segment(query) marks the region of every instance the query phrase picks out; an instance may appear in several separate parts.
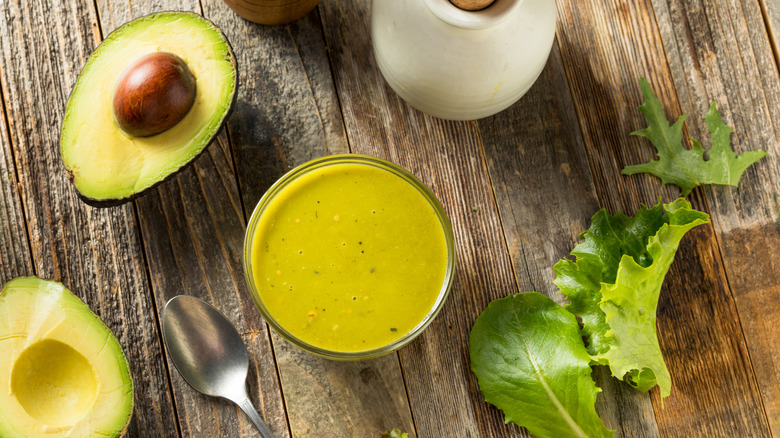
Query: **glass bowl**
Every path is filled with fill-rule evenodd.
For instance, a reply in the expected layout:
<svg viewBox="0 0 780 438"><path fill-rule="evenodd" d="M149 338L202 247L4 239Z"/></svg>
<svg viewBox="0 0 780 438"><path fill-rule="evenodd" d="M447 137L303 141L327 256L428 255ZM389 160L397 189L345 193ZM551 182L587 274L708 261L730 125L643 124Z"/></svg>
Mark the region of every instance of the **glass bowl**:
<svg viewBox="0 0 780 438"><path fill-rule="evenodd" d="M328 156L310 161L291 170L270 187L258 203L248 223L244 243L244 272L248 287L259 310L272 329L297 347L319 356L339 360L357 360L377 357L394 351L409 343L425 329L440 311L451 289L456 258L451 224L441 205L428 187L406 170L388 161L364 155L347 154ZM406 313L422 315L419 319L411 318L403 324L411 329L389 328L389 333L379 326L389 320L387 309L395 309L393 319L402 313L395 307L411 300L428 300ZM329 342L312 341L309 333L301 334L305 329L331 336L334 342L359 342L355 336L363 336L362 343L347 348L328 346ZM353 240L346 244L352 236L338 234L342 228L372 236L368 242ZM361 199L390 203L369 204L392 207L387 209L362 210ZM346 205L344 220L339 223L339 214L326 213L329 205ZM293 276L282 277L282 269L311 278L310 284ZM375 256L372 262L363 263L366 250L371 254L386 251L388 256ZM376 263L379 276L370 277L368 267ZM303 238L310 230L307 226L316 227L316 238ZM332 313L326 313L324 301L308 303L309 296L312 300L326 300ZM337 248L332 247L333 235L344 241ZM304 258L304 245L294 246L296 241L310 242ZM411 288L397 286L396 280L410 283ZM287 243L278 230L290 231ZM298 319L290 323L287 308ZM371 247L370 242L383 242L383 247ZM339 193L325 196L320 205L320 193ZM378 303L383 300L389 303L384 310ZM313 205L313 212L298 207ZM372 330L380 330L378 336L371 337ZM395 257L400 255L406 259L397 263ZM302 306L312 309L304 316ZM385 284L396 286L381 291ZM341 321L347 327L338 332ZM346 250L353 251L349 257L344 256ZM415 294L417 286L425 290ZM401 201L402 191L408 198ZM414 239L416 229L422 230ZM377 308L367 310L376 302ZM340 263L351 257L355 260Z"/></svg>

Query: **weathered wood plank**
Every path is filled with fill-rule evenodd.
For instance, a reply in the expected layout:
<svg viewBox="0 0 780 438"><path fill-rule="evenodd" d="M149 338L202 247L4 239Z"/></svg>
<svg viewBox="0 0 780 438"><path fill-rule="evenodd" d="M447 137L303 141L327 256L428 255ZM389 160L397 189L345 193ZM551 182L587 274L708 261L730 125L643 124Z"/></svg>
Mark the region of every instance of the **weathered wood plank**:
<svg viewBox="0 0 780 438"><path fill-rule="evenodd" d="M77 199L72 185L67 181L59 159L58 136L67 97L82 66L100 38L93 2L6 2L0 10L0 38L3 42L0 65L10 141L14 151L26 220L30 236L34 271L39 276L61 281L83 299L101 317L117 336L127 353L136 387L135 414L129 430L130 436L177 436L170 392L162 357L162 347L132 205L100 210L90 208Z"/></svg>
<svg viewBox="0 0 780 438"><path fill-rule="evenodd" d="M397 356L393 354L367 361L338 362L316 357L297 348L274 333L274 342L277 361L279 365L291 427L294 437L345 436L378 437L386 430L397 428L407 431L413 436L413 426Z"/></svg>
<svg viewBox="0 0 780 438"><path fill-rule="evenodd" d="M4 284L8 281L18 276L29 275L33 273L29 242L25 225L17 172L15 168L10 141L8 136L2 88L0 87L0 138L0 284ZM6 46L1 33L0 35L0 47ZM0 74L0 82L4 75Z"/></svg>
<svg viewBox="0 0 780 438"><path fill-rule="evenodd" d="M627 133L647 125L636 108L641 102L638 86L639 76L647 77L672 117L678 115L680 107L652 4L644 0L626 1L601 0L583 5L558 2L559 18L558 38L579 118L599 202L610 210L632 212L642 203L653 204L660 193L668 201L677 195L676 189L669 187L662 190L657 180L647 175L622 177L619 172L625 165L647 161L654 156L651 145ZM684 240L662 290L658 314L658 331L661 347L673 380L672 394L662 404L657 390L651 391L661 435L682 436L769 436L769 430L733 295L728 286L712 225L698 228ZM702 191L696 190L690 198L697 209L708 210ZM713 221L721 220L716 210Z"/></svg>
<svg viewBox="0 0 780 438"><path fill-rule="evenodd" d="M150 194L136 201L157 309L161 310L169 299L178 294L193 295L211 303L230 319L243 335L249 348L252 365L248 379L250 396L273 432L280 438L290 436L268 330L254 306L244 280L242 266L244 215L227 135L223 132L188 169ZM192 390L169 362L168 366L175 396L180 428L184 436L260 436L244 414L228 401L209 398ZM132 18L161 10L189 10L200 12L198 2L164 1L151 4L125 4L100 2L101 27L105 34Z"/></svg>
<svg viewBox="0 0 780 438"><path fill-rule="evenodd" d="M235 112L228 125L245 212L248 217L264 191L287 170L312 158L335 153L345 153L349 151L330 72L318 17L315 12L289 26L263 27L241 20L220 1L210 0L203 3L205 15L224 28L237 54L241 84ZM301 351L274 334L273 342L291 429L293 436L375 436L392 427L413 428L397 358L394 354L374 361L343 363L321 359Z"/></svg>
<svg viewBox="0 0 780 438"><path fill-rule="evenodd" d="M552 267L560 259L568 256L576 244L580 242L579 234L590 226L590 219L599 208L577 119L559 51L555 44L545 70L528 94L517 104L495 116L478 121L479 128L492 183L516 277L522 291L539 290L563 305L563 297L552 281L555 276ZM593 374L603 391L598 398L597 411L608 428L617 430L616 437L655 437L659 434L650 397L614 379L605 367L597 367Z"/></svg>
<svg viewBox="0 0 780 438"><path fill-rule="evenodd" d="M250 351L252 367L248 381L250 395L272 430L280 437L289 436L288 427L268 332L252 303L244 281L241 260L244 224L235 180L219 144L214 144L188 169L169 183L164 184L153 193L138 200L139 214L156 298L160 309L174 295L187 294L209 301L227 316L243 335ZM189 387L171 365L171 378L176 396L180 425L184 436L259 436L252 426L248 427L247 419L232 403L203 396ZM227 144L221 137L218 142Z"/></svg>
<svg viewBox="0 0 780 438"><path fill-rule="evenodd" d="M505 425L499 412L484 402L469 368L468 335L474 320L490 301L518 291L503 235L475 122L449 122L422 115L405 104L384 82L374 62L370 39L355 36L369 34L370 4L360 1L321 2L320 9L348 134L353 151L388 159L408 169L423 180L440 199L453 224L458 256L454 286L448 301L437 318L421 336L399 352L402 367L418 436L525 436L517 427Z"/></svg>
<svg viewBox="0 0 780 438"><path fill-rule="evenodd" d="M771 29L766 28L760 4L754 1L669 1L653 0L654 6L681 107L684 112L692 115L688 122L688 130L694 138L709 138L702 116L711 100L716 100L726 122L734 128L733 145L738 152L760 148L771 154L747 171L738 189L730 187L709 187L704 190L714 217L713 223L722 252L723 262L732 290L771 430L775 436L780 435L780 357L775 346L780 344L780 332L775 327L780 315L777 299L780 293L780 270L777 257L778 233L779 210L777 197L780 192L780 84L778 78L777 60L773 54ZM772 24L780 10L780 3L768 0L765 6Z"/></svg>
<svg viewBox="0 0 780 438"><path fill-rule="evenodd" d="M242 195L248 217L260 197L271 184L289 169L308 160L328 154L349 152L327 62L327 57L316 12L312 13L293 24L284 26L261 26L241 19L220 1L211 0L203 3L205 15L223 28L233 46L239 70L239 93L233 115L227 125L235 157Z"/></svg>
<svg viewBox="0 0 780 438"><path fill-rule="evenodd" d="M767 29L773 50L776 61L780 52L778 44L780 41L780 0L758 0L764 19L766 29Z"/></svg>

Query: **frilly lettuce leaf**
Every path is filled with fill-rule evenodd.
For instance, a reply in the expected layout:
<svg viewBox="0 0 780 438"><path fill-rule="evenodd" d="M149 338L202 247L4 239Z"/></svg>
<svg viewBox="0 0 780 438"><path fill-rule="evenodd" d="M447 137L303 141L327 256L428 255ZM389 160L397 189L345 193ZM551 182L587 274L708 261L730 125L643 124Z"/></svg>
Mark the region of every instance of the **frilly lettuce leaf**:
<svg viewBox="0 0 780 438"><path fill-rule="evenodd" d="M691 149L685 148L682 141L682 127L688 115L683 115L671 126L666 118L660 101L653 93L648 82L642 77L640 85L645 102L639 108L646 118L649 126L632 134L648 138L656 149L659 159L642 164L626 166L621 173L628 175L639 173L650 173L660 178L663 184L674 184L680 188L682 196L687 196L694 187L704 184L720 184L737 186L742 175L749 166L766 156L766 152L760 150L750 151L737 155L730 146L730 136L733 130L723 122L713 100L705 119L711 136L712 145L708 160L703 159L705 151L699 142L692 139L693 145Z"/></svg>
<svg viewBox="0 0 780 438"><path fill-rule="evenodd" d="M658 384L663 397L670 394L671 380L659 347L656 331L656 312L661 286L684 234L694 227L709 222L706 214L692 209L689 203L681 198L670 204L640 209L634 217L627 217L621 213L611 216L602 210L594 218L590 229L580 236L586 240L571 253L577 257L576 262L562 260L555 265L556 283L569 300L568 310L582 319L583 328L594 363L608 365L615 377L625 380L638 389L645 391Z"/></svg>
<svg viewBox="0 0 780 438"><path fill-rule="evenodd" d="M567 297L570 302L566 309L583 319L583 335L588 336L588 350L592 355L608 351L611 341L605 336L609 328L605 320L605 316L599 305L602 298L600 293L601 283L614 283L621 258L627 253L641 266L648 266L652 261L647 251L646 245L648 237L656 233L664 222L663 218L664 212L660 204L650 209L641 209L631 218L620 212L612 216L603 209L594 215L590 228L579 236L586 240L575 247L571 254L576 257L576 262L562 258L553 268L556 275L554 282Z"/></svg>
<svg viewBox="0 0 780 438"><path fill-rule="evenodd" d="M595 412L596 397L600 390L591 378L590 357L582 341L577 322L573 315L550 299L536 292L512 295L493 301L477 319L471 331L470 342L471 366L486 400L504 412L505 420L527 428L534 436L563 438L612 437L613 431L608 430Z"/></svg>

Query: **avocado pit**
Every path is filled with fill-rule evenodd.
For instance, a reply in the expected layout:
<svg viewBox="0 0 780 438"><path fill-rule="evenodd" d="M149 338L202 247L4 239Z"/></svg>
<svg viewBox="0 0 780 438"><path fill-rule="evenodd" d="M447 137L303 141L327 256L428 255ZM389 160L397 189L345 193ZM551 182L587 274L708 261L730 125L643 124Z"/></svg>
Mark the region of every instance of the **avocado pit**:
<svg viewBox="0 0 780 438"><path fill-rule="evenodd" d="M155 135L168 130L184 118L194 104L196 93L196 80L184 60L174 54L165 52L155 52L141 57L126 68L118 79L113 98L113 110L115 119L120 128L132 136L143 137Z"/></svg>

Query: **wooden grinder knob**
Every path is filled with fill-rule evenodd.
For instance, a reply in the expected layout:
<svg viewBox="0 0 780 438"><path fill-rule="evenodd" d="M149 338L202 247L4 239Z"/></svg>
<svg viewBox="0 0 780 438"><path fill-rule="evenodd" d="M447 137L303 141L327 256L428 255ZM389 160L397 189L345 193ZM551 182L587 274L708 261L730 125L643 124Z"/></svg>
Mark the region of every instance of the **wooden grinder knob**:
<svg viewBox="0 0 780 438"><path fill-rule="evenodd" d="M492 4L495 0L450 0L452 4L456 6L461 9L469 11L475 11L480 10L486 8Z"/></svg>

